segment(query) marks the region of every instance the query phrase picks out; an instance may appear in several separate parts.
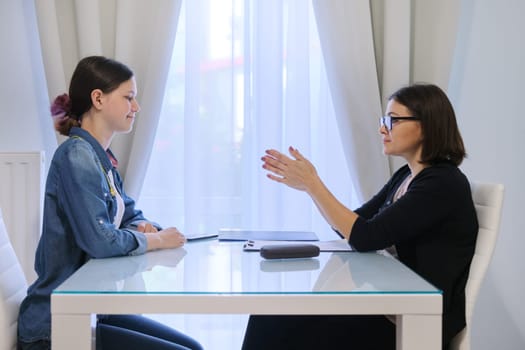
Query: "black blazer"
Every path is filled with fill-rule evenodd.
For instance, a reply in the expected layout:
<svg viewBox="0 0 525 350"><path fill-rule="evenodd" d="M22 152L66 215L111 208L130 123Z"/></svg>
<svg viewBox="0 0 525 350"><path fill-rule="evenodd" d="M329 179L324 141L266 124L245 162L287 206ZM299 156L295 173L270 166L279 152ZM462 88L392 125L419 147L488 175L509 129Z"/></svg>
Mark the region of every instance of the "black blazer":
<svg viewBox="0 0 525 350"><path fill-rule="evenodd" d="M407 165L399 169L375 196L355 211L359 216L352 229L349 242L357 251L366 251L383 249L395 244L399 260L435 286L443 291L443 346L447 345L453 337L465 327L465 290L470 264L473 256L478 229L478 223L469 183L466 177L455 165L445 162L425 168L412 180L405 195L393 202L394 195L403 180L411 173Z"/></svg>

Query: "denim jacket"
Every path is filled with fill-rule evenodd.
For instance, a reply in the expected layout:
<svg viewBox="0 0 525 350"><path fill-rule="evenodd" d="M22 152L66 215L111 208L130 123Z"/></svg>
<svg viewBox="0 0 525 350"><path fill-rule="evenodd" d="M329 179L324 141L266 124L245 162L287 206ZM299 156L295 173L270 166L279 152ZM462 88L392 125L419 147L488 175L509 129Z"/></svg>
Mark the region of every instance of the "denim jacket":
<svg viewBox="0 0 525 350"><path fill-rule="evenodd" d="M69 139L62 143L55 152L49 171L46 184L42 233L36 253L35 266L38 278L28 289L28 293L20 308L18 324L18 338L26 343L42 339L51 339L50 294L89 259L142 254L146 252L146 236L135 230L138 223L146 220L140 210L135 209L135 202L124 193L120 176L98 141L85 130L78 128L72 128ZM109 184L107 175L109 170L114 174L116 190L120 193L125 205L125 210L120 227L114 227L113 222L117 209L117 204L114 193Z"/></svg>

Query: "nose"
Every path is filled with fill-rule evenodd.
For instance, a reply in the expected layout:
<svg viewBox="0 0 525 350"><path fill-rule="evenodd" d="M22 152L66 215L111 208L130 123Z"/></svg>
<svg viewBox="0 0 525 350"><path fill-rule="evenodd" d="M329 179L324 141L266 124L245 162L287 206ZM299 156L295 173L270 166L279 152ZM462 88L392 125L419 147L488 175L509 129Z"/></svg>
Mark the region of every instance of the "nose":
<svg viewBox="0 0 525 350"><path fill-rule="evenodd" d="M385 125L383 124L381 124L379 129L379 133L382 135L387 135L389 132Z"/></svg>
<svg viewBox="0 0 525 350"><path fill-rule="evenodd" d="M134 103L132 105L132 110L136 113L140 111L140 106L137 100L134 99Z"/></svg>

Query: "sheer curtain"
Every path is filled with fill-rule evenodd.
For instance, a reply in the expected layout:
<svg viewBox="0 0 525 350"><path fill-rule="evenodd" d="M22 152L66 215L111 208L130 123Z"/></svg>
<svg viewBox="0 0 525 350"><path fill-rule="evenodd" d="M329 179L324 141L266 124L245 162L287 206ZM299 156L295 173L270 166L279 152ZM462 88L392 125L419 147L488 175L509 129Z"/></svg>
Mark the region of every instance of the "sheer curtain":
<svg viewBox="0 0 525 350"><path fill-rule="evenodd" d="M333 237L332 231L317 212L307 195L266 179L260 159L265 150L272 147L285 152L290 144L297 148L316 165L318 172L337 197L350 207L358 205L343 151L331 101L313 10L310 2L299 0L273 0L269 1L239 0L219 1L194 0L183 2L163 106L152 152L138 205L164 226L175 225L185 232L216 232L221 226L260 229L306 229L316 231L320 236Z"/></svg>
<svg viewBox="0 0 525 350"><path fill-rule="evenodd" d="M52 0L35 2L39 34L50 102L56 96L67 91L70 78L79 59L89 55L104 55L121 61L132 68L136 76L138 88L138 98L141 103L141 113L137 119L132 133L117 136L111 146L119 161L119 170L125 179L126 192L134 198L139 194L154 135L152 131L157 124L164 91L164 84L167 74L182 0L155 0L155 6L141 0L97 0L87 1L79 0L71 1ZM49 102L42 107L48 111Z"/></svg>
<svg viewBox="0 0 525 350"><path fill-rule="evenodd" d="M378 131L378 118L382 113L378 71L376 65L371 5L370 0L313 0L323 53L326 63L328 79L346 159L360 200L366 201L381 188L389 176L389 170L387 158L383 156Z"/></svg>

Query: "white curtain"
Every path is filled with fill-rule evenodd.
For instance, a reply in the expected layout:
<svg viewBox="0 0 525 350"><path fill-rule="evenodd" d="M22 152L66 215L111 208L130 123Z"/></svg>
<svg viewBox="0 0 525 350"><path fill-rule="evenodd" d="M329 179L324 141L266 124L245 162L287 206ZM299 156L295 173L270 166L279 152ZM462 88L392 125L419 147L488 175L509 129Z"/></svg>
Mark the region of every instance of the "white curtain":
<svg viewBox="0 0 525 350"><path fill-rule="evenodd" d="M158 121L170 59L182 0L157 0L153 3L139 0L56 1L35 1L50 101L57 95L67 91L71 75L78 61L83 57L90 55L103 55L121 61L132 68L136 77L139 91L138 98L141 103L141 111L137 118L133 132L127 135L118 135L111 147L119 160L119 170L125 178L125 184L128 194L135 197L139 194L148 158L152 147L154 132Z"/></svg>
<svg viewBox="0 0 525 350"><path fill-rule="evenodd" d="M387 98L396 90L412 82L413 74L412 74L414 43L412 42L414 26L411 0L398 0L394 1L385 1L381 10L383 15L380 17L382 25L374 33L375 38L380 34L381 40L376 40L376 48L380 45L382 50L376 50L376 57L381 54L381 60L382 64L380 68L381 73L379 80L382 96L383 111L386 106ZM389 157L390 171L393 172L402 165L406 163L401 157Z"/></svg>
<svg viewBox="0 0 525 350"><path fill-rule="evenodd" d="M357 205L352 179L348 171L332 105L313 10L311 3L303 0L190 0L183 3L162 112L150 161L138 205L144 212L158 220L164 226L175 225L185 233L215 232L222 227L234 227L251 229L312 230L322 239L333 239L337 237L322 218L310 199L305 194L266 179L260 158L269 147L286 152L290 145L296 147L315 164L320 175L337 197L350 207ZM207 344L230 349L240 348L247 316L223 317L218 318L169 317L169 322L180 329L202 329L212 324L219 330L230 324L234 337L224 337L224 333L202 334L198 339ZM215 271L235 271L248 268L250 255L244 255L235 261L228 257L215 266L207 266L196 256L187 255L184 261L184 280L196 281L201 278L216 278L219 283L229 281ZM242 281L240 288L248 290L283 284L282 275L276 271L262 280L251 278ZM315 270L298 273L294 282L310 287L315 277Z"/></svg>
<svg viewBox="0 0 525 350"><path fill-rule="evenodd" d="M352 207L358 204L358 199L354 194L353 179L349 174L332 105L311 3L300 0L271 0L267 1L239 0L222 1L192 0L183 3L162 112L148 169L139 202L141 208L165 225L176 225L185 232L213 232L222 227L234 227L270 229L307 229L332 237L332 233L306 195L266 179L260 158L266 149L273 148L286 152L290 145L297 148L316 165L319 173L333 192L347 205ZM374 115L374 126L379 123Z"/></svg>
<svg viewBox="0 0 525 350"><path fill-rule="evenodd" d="M356 183L360 201L366 200L382 186L389 175L388 161L382 154L380 140L378 134L379 118L382 114L382 106L375 57L370 4L369 0L313 0L316 18L319 30L331 93L348 166L352 177Z"/></svg>

